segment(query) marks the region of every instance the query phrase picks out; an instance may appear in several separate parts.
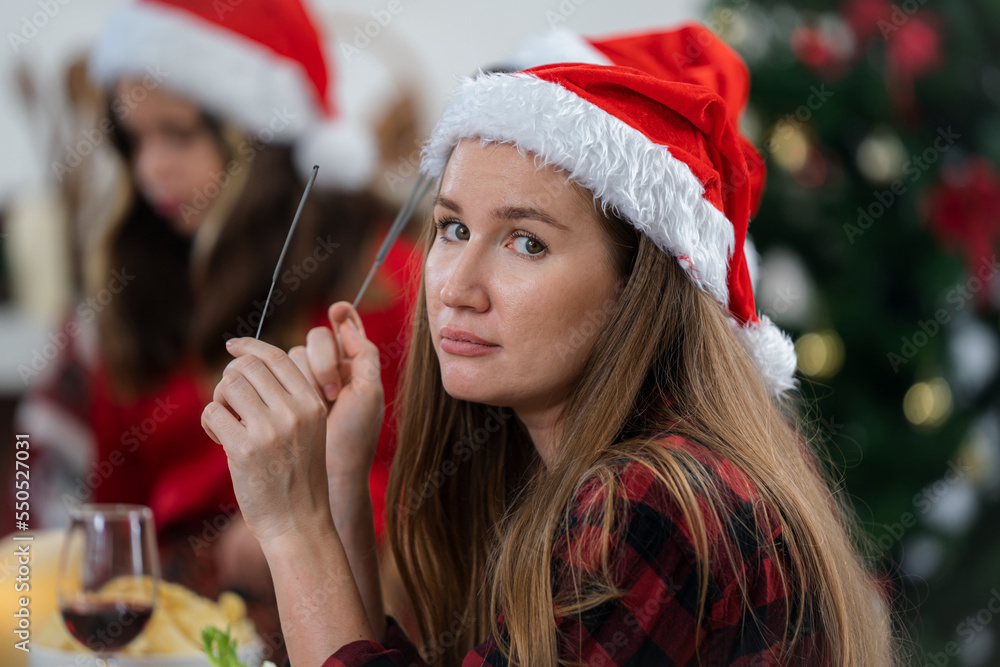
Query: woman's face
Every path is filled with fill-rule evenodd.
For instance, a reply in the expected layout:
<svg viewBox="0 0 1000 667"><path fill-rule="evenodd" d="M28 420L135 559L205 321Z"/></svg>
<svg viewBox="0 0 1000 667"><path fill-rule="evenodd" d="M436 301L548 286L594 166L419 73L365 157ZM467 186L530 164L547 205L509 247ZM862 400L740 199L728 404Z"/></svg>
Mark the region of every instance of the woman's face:
<svg viewBox="0 0 1000 667"><path fill-rule="evenodd" d="M524 157L510 144L490 144L484 147L477 140L464 140L455 148L444 172L432 213L439 230L426 259L424 278L431 335L441 367L443 386L452 397L486 404L537 409L560 404L580 374L610 305L617 294L618 281L610 265L607 239L591 197L549 166L537 170L531 156ZM467 333L490 344L459 342Z"/></svg>
<svg viewBox="0 0 1000 667"><path fill-rule="evenodd" d="M220 192L220 182L229 182L224 176L224 160L216 140L204 121L199 107L162 89L144 86L140 80L124 79L118 83L112 109L118 123L130 141L133 150L131 167L138 187L147 200L179 233L189 236L195 233Z"/></svg>

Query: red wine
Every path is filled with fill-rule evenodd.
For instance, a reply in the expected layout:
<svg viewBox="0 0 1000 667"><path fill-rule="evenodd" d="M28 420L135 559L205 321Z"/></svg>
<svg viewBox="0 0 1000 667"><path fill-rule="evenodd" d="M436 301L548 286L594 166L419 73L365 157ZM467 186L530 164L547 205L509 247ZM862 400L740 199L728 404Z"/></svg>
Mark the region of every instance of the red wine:
<svg viewBox="0 0 1000 667"><path fill-rule="evenodd" d="M108 654L116 652L124 648L140 634L150 619L153 609L151 605L131 602L99 601L77 601L62 607L62 617L69 632L82 644L92 651L99 654Z"/></svg>

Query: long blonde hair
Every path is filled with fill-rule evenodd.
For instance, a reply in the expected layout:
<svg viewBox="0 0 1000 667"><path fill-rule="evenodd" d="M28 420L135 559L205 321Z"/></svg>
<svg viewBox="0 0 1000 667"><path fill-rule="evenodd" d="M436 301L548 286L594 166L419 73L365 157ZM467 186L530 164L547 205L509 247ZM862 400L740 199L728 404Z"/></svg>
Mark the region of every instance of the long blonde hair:
<svg viewBox="0 0 1000 667"><path fill-rule="evenodd" d="M424 285L420 284L401 394L396 458L389 477L386 504L388 541L415 614L425 659L434 664L460 666L463 656L492 632L512 664L558 666L560 641L553 613L579 614L624 594L608 581L577 585L574 599L553 600L551 561L553 541L566 524L567 507L585 480L596 480L608 491L594 511L603 525L602 570L606 575L613 527L623 508L616 504L614 461L639 461L657 475L690 526L698 559L705 565L727 555L737 581L745 581L733 554L712 554L707 534L720 520L723 498L706 474L682 451L657 443L669 432L699 443L737 467L758 491L757 524L781 526L784 558L775 562L789 593L784 650L791 655L811 613L824 663L839 666L900 664L889 605L878 593L865 559L852 544L853 516L847 503L835 492L796 422L797 408L788 401L776 402L765 388L753 362L730 327L723 308L684 274L676 261L612 213L597 210L621 281L616 302L595 305L593 321L599 330L587 363L565 406L555 462L546 470L526 431L510 409L466 402L446 394L429 330ZM709 568L701 566L698 624L704 619ZM428 224L424 236L424 258L435 239L434 227ZM497 615L502 609L506 635L498 633ZM668 405L651 402L653 396L672 396ZM709 500L707 513L698 503L699 496ZM773 539L765 548L778 551Z"/></svg>

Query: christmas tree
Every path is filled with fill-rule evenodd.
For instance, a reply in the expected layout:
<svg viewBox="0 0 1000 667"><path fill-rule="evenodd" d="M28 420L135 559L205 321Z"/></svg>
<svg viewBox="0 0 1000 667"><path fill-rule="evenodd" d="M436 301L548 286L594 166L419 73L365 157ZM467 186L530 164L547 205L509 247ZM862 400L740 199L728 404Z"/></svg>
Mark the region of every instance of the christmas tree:
<svg viewBox="0 0 1000 667"><path fill-rule="evenodd" d="M743 55L751 70L751 101L741 124L763 155L768 181L763 203L749 229L761 257L757 306L794 336L811 418L829 453L834 474L852 498L864 531L857 540L892 579L904 623L915 642L913 665L1000 665L995 637L1000 633L1000 339L998 335L1000 200L1000 4L993 0L936 1L932 0L813 0L792 5L768 0L724 0L712 5L705 22Z"/></svg>

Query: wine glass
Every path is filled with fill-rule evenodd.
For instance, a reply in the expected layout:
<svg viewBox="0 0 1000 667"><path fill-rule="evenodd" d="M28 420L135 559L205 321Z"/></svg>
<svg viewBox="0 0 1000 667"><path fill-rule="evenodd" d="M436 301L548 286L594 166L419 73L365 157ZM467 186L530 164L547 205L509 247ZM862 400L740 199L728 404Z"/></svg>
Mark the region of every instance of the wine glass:
<svg viewBox="0 0 1000 667"><path fill-rule="evenodd" d="M152 510L145 506L118 504L84 504L70 509L69 525L60 561L58 596L63 621L72 636L96 655L98 666L114 667L113 654L124 648L142 632L153 612L160 577L158 556Z"/></svg>

